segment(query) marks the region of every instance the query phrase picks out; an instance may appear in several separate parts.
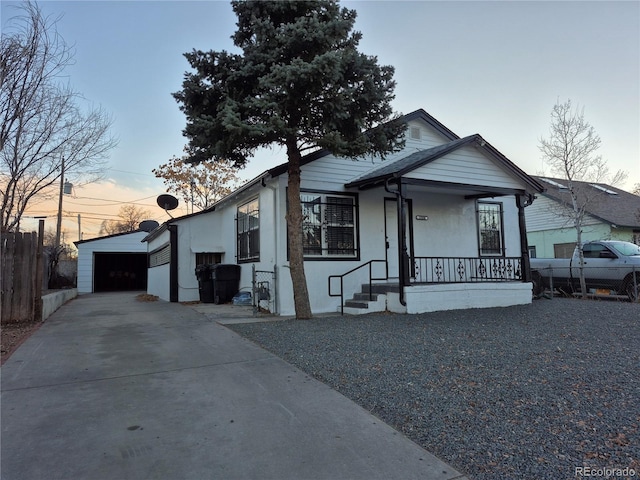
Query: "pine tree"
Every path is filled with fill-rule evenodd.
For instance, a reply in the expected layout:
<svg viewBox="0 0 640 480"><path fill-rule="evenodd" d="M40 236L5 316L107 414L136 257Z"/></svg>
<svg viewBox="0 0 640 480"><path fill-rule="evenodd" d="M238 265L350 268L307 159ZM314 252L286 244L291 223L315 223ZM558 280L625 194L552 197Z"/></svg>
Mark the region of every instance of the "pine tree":
<svg viewBox="0 0 640 480"><path fill-rule="evenodd" d="M288 207L287 218L290 265L297 318L311 318L311 312L303 263L302 216L300 197L300 167L303 153L321 148L337 156L354 159L366 154L384 155L402 148L405 126L393 112L390 103L394 96L393 66L378 66L376 57L364 55L356 50L362 34L352 31L356 16L356 11L340 7L336 1L232 1L232 7L238 18L238 28L232 39L242 53L192 51L185 55L194 71L185 73L182 91L173 94L188 119L184 134L190 140L187 149L190 161L195 163L224 158L241 168L257 148L277 144L286 147L288 162Z"/></svg>

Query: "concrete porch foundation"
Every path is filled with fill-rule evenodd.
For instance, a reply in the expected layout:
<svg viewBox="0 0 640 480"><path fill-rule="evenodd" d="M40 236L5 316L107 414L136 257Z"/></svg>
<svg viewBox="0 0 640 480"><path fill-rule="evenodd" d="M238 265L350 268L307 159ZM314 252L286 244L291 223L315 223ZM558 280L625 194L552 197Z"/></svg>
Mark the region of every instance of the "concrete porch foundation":
<svg viewBox="0 0 640 480"><path fill-rule="evenodd" d="M405 287L406 309L398 302L388 301L387 305L389 310L393 312L410 314L449 310L476 308L486 308L528 304L532 302L532 283L512 282L484 282L480 283L462 283L417 285Z"/></svg>

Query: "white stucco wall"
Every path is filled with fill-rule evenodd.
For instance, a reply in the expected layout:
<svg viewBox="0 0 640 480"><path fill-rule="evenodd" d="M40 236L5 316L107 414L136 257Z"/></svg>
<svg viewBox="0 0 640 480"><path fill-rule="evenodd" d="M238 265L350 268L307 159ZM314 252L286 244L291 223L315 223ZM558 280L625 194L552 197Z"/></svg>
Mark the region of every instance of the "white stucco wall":
<svg viewBox="0 0 640 480"><path fill-rule="evenodd" d="M147 236L147 232L133 232L125 234L94 239L77 243L78 253L78 270L77 285L78 293L89 293L93 292L93 282L94 274L93 270L94 262L94 253L98 252L107 253L145 253L147 249L146 243L142 243L142 239Z"/></svg>
<svg viewBox="0 0 640 480"><path fill-rule="evenodd" d="M171 223L177 226L178 250L178 298L179 302L199 300L198 282L195 272L197 253L220 253L222 263L237 264L236 249L236 213L239 206L254 198L259 198L261 241L261 262L241 263L240 289L251 287L251 266L255 263L258 269L271 270L276 263L279 227L279 223L275 216L279 209L276 200L278 189L276 179L272 188L257 185L237 197L230 198L213 211L176 220ZM166 276L166 287L161 288L166 291L166 299L168 299L169 270L156 268L149 270L150 284L160 285L160 281L155 276ZM166 231L162 241L156 241L154 245L150 245L150 249L155 248L164 242L169 242L169 235Z"/></svg>
<svg viewBox="0 0 640 480"><path fill-rule="evenodd" d="M165 264L148 269L147 292L148 294L158 296L161 300L170 301L170 285L169 281L170 277L169 272L170 267L169 264Z"/></svg>
<svg viewBox="0 0 640 480"><path fill-rule="evenodd" d="M500 307L532 303L532 284L519 282L495 283L484 282L478 283L443 284L439 285L418 285L405 288L406 307L407 313L412 314L458 309Z"/></svg>
<svg viewBox="0 0 640 480"><path fill-rule="evenodd" d="M449 256L478 257L478 234L476 218L476 204L474 200L466 200L461 196L426 193L413 188L408 195L413 203L414 250L416 256ZM384 260L386 256L384 202L389 196L382 188L359 192L359 235L361 256L359 260L341 260L305 261L305 269L312 311L316 313L326 313L338 311L341 298L328 296L328 276L336 274L342 274L372 259ZM520 239L517 208L513 195L488 200L503 203L505 251L507 256L520 257ZM294 315L292 286L286 261L279 263L281 272L279 285L280 299L280 314ZM360 291L360 286L368 281L368 268L364 268L344 278L345 299L351 298L352 294ZM384 266L375 264L373 276L384 276ZM415 221L415 215L428 215L429 221ZM286 259L286 243L278 258ZM337 279L331 287L335 294L339 291ZM314 181L315 189L322 189L323 184ZM505 295L509 297L514 290L512 286Z"/></svg>
<svg viewBox="0 0 640 480"><path fill-rule="evenodd" d="M223 263L235 263L228 261L228 250L223 241L220 216L216 214L202 214L177 222L178 252L178 301L195 301L199 299L198 281L195 275L196 259L196 253L222 253Z"/></svg>

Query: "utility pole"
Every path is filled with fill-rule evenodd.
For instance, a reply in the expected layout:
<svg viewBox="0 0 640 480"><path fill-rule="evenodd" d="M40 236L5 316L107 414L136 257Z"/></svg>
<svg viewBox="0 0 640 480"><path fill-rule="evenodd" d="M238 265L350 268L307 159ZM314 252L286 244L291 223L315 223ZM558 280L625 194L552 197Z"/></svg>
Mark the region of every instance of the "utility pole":
<svg viewBox="0 0 640 480"><path fill-rule="evenodd" d="M59 194L58 205L57 224L56 228L55 251L57 252L60 246L61 227L62 219L62 210L64 187L65 161L64 156L62 156L61 167L60 185Z"/></svg>

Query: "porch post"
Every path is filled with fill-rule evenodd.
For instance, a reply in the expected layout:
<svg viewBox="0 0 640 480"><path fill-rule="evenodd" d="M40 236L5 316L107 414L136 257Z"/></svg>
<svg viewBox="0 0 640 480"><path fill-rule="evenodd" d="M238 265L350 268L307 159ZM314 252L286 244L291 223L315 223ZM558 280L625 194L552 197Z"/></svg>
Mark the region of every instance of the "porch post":
<svg viewBox="0 0 640 480"><path fill-rule="evenodd" d="M406 211L405 206L406 190L406 186L400 177L398 180L397 206L398 224L398 238L399 246L398 250L399 256L399 281L401 304L404 300L404 287L410 284L409 265L409 256L407 250L406 221Z"/></svg>
<svg viewBox="0 0 640 480"><path fill-rule="evenodd" d="M169 278L169 290L170 302L179 302L178 277L178 225L172 224L167 226L170 236L169 245L170 243L170 255Z"/></svg>
<svg viewBox="0 0 640 480"><path fill-rule="evenodd" d="M522 281L527 282L531 281L531 271L527 237L526 232L525 212L524 209L529 203L525 199L525 195L516 195L516 203L518 210L518 220L520 237L522 272Z"/></svg>

